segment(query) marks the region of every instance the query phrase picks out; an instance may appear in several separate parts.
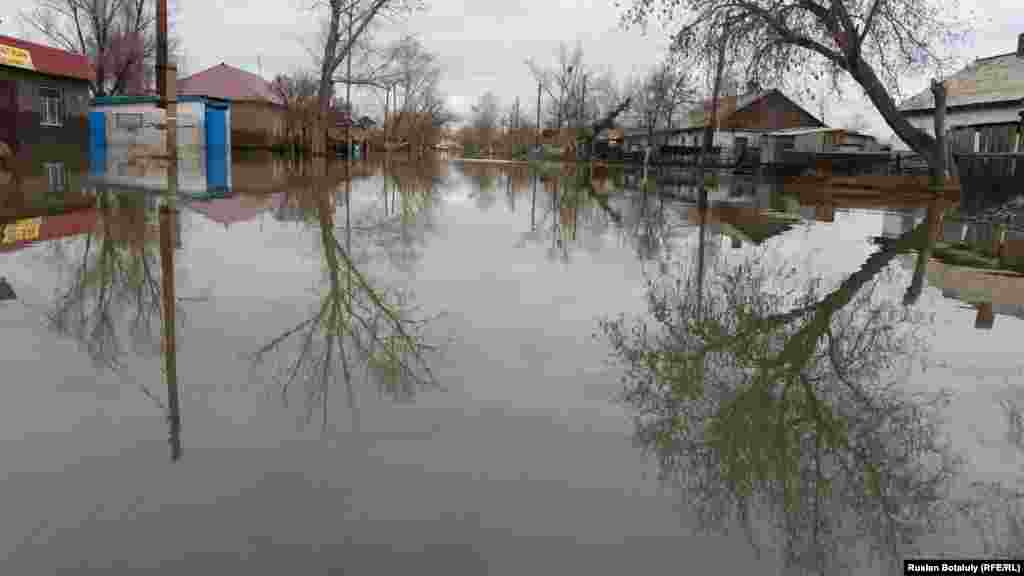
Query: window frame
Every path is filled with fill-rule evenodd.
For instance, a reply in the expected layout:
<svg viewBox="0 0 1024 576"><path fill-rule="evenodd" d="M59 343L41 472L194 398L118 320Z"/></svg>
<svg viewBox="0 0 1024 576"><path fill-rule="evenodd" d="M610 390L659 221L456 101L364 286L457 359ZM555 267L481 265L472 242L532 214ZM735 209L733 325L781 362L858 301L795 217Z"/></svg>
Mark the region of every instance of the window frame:
<svg viewBox="0 0 1024 576"><path fill-rule="evenodd" d="M40 104L40 125L48 127L63 127L64 123L65 109L63 91L58 87L43 85L38 88L38 93ZM50 116L51 108L48 106L52 104L56 109L55 114L56 118L51 120ZM48 91L52 91L52 94L43 94Z"/></svg>
<svg viewBox="0 0 1024 576"><path fill-rule="evenodd" d="M64 193L67 189L67 172L63 162L48 162L44 163L47 174L48 188L51 193Z"/></svg>

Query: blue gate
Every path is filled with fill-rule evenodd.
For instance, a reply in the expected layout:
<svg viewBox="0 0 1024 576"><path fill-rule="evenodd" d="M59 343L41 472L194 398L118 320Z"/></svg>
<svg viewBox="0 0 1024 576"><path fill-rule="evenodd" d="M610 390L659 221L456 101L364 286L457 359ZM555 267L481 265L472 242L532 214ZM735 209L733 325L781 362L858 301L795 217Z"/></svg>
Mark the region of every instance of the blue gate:
<svg viewBox="0 0 1024 576"><path fill-rule="evenodd" d="M89 113L89 155L90 175L99 176L105 172L106 166L106 118L104 112L98 112L94 111Z"/></svg>
<svg viewBox="0 0 1024 576"><path fill-rule="evenodd" d="M207 183L208 192L226 191L228 187L227 175L229 156L230 152L227 148L227 131L226 108L213 107L208 104L205 109L205 124Z"/></svg>

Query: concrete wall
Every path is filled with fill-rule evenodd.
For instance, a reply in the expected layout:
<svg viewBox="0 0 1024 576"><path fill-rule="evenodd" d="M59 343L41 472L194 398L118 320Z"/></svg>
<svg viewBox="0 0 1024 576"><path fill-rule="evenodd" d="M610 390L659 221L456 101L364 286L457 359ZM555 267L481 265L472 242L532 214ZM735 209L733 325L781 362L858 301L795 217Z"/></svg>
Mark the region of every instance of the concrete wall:
<svg viewBox="0 0 1024 576"><path fill-rule="evenodd" d="M166 132L157 128L165 121L165 111L154 104L143 104L100 106L93 107L93 111L105 113L106 138L107 145L113 147L125 147L135 145L143 145L166 150ZM201 102L179 102L177 106L177 143L179 148L191 149L205 147L205 105ZM142 116L140 129L124 128L124 123L139 115Z"/></svg>

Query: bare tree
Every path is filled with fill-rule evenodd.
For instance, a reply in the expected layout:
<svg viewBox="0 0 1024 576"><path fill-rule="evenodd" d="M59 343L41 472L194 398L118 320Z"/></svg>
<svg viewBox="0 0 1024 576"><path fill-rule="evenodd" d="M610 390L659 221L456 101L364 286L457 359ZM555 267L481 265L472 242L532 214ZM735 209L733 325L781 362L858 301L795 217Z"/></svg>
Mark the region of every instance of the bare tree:
<svg viewBox="0 0 1024 576"><path fill-rule="evenodd" d="M962 38L963 26L946 8L950 4L939 0L833 0L829 3L807 0L636 0L624 18L628 22L643 24L656 12L678 25L674 47L682 53L692 55L709 68L721 60L705 49L712 44L726 51L724 46L708 42L709 37L730 38L727 52L746 64L746 74L749 79L781 81L794 73L811 74L817 78L832 76L835 86L842 74L848 75L863 88L869 99L895 133L916 151L929 159L934 168L944 156L936 149L935 137L912 126L897 108L895 98L900 96L899 78L904 74L925 72L934 66L940 69L951 62L940 55L940 48L951 46Z"/></svg>
<svg viewBox="0 0 1024 576"><path fill-rule="evenodd" d="M472 108L472 114L471 125L482 146L487 147L492 145L497 131L500 126L500 102L498 98L493 92L488 91L483 94Z"/></svg>
<svg viewBox="0 0 1024 576"><path fill-rule="evenodd" d="M570 112L575 104L574 95L578 93L585 72L583 68L583 53L582 46L578 44L571 50L567 44L560 43L556 64L552 67L544 67L532 60L527 60L527 64L534 77L549 96L552 115L555 117L555 127L561 129L563 122L570 117Z"/></svg>
<svg viewBox="0 0 1024 576"><path fill-rule="evenodd" d="M374 20L381 16L397 16L419 7L417 0L327 0L316 5L322 10L321 49L317 55L319 72L318 85L318 111L322 120L328 116L334 93L335 74L339 66L352 54L357 43Z"/></svg>
<svg viewBox="0 0 1024 576"><path fill-rule="evenodd" d="M390 131L394 135L409 142L412 150L414 146L420 154L439 141L442 129L455 119L455 115L448 109L445 96L440 92L440 82L442 71L438 55L426 49L417 37L407 36L396 42L390 49L389 59L392 64L382 73L397 84L400 91L401 105L392 121Z"/></svg>
<svg viewBox="0 0 1024 576"><path fill-rule="evenodd" d="M318 84L316 79L312 73L307 71L298 71L290 75L278 75L270 84L272 92L278 97L285 107L285 128L286 140L292 147L293 153L300 144L308 141L311 136L311 131L315 129L315 123L317 108L317 94Z"/></svg>
<svg viewBox="0 0 1024 576"><path fill-rule="evenodd" d="M129 90L138 91L141 83L151 81L152 62L156 54L156 4L150 0L35 0L35 8L21 13L22 20L57 46L68 51L89 57L97 75L90 88L95 96L117 95ZM172 32L169 38L169 51L174 54L181 41Z"/></svg>

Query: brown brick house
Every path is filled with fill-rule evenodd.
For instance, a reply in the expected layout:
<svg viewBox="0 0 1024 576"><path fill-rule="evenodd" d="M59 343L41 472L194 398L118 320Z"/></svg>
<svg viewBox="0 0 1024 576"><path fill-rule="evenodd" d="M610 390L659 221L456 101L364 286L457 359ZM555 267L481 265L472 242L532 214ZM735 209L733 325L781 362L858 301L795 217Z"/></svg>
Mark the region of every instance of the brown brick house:
<svg viewBox="0 0 1024 576"><path fill-rule="evenodd" d="M179 94L220 98L231 102L232 148L269 148L283 139L285 127L285 108L279 97L274 94L269 83L258 75L223 63L178 81Z"/></svg>

